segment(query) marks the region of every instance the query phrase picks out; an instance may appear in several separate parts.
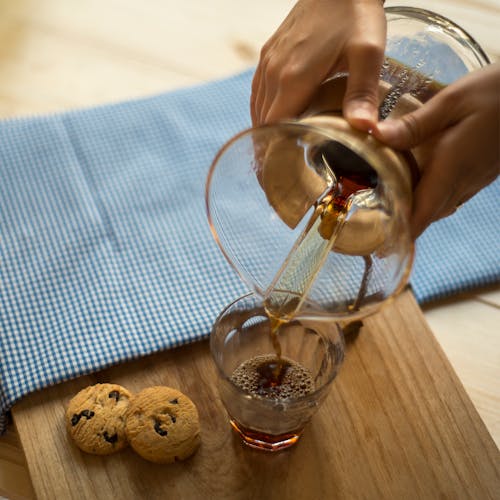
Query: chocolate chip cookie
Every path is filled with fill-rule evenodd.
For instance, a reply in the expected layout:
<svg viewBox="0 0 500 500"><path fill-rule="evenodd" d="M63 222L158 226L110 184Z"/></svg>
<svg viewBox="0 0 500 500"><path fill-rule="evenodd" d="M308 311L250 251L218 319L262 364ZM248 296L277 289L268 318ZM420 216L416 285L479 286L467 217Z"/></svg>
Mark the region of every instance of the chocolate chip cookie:
<svg viewBox="0 0 500 500"><path fill-rule="evenodd" d="M69 434L79 448L85 452L100 455L106 455L114 453L122 449L128 445L125 429L126 416L132 394L121 385L105 383L87 387L82 390L71 399L66 412L66 424Z"/></svg>
<svg viewBox="0 0 500 500"><path fill-rule="evenodd" d="M183 393L175 389L164 386L155 386L144 389L132 398L126 420L126 434L132 448L141 456L147 460L157 463L170 463L185 459L192 455L200 443L200 428L198 412L193 402Z"/></svg>

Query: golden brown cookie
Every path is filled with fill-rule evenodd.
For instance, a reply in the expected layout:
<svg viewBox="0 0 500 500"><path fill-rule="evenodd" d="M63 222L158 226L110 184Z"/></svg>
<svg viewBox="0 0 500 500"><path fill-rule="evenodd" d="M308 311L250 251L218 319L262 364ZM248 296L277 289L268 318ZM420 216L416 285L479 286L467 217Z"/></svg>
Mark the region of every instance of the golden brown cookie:
<svg viewBox="0 0 500 500"><path fill-rule="evenodd" d="M111 454L120 450L128 445L125 429L126 415L132 394L121 385L105 383L86 387L73 397L68 406L66 413L66 423L69 434L80 449L88 453L103 455Z"/></svg>
<svg viewBox="0 0 500 500"><path fill-rule="evenodd" d="M175 389L164 386L157 386L144 389L132 398L127 416L126 433L131 446L138 454L147 460L157 463L170 463L188 458L197 448L200 442L200 428L198 412L193 402L183 393Z"/></svg>

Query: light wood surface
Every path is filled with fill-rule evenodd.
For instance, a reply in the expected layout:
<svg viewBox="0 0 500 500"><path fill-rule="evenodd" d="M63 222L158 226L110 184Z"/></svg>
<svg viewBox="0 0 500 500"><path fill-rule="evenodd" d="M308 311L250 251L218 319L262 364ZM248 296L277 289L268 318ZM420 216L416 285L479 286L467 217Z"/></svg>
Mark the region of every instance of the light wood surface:
<svg viewBox="0 0 500 500"><path fill-rule="evenodd" d="M37 496L41 499L175 498L190 499L302 499L413 498L494 499L500 488L500 453L423 318L410 292L405 292L397 301L367 320L359 335L349 344L345 362L329 396L294 449L276 455L250 450L239 441L229 425L217 392L215 366L211 361L207 343L203 342L157 355L33 394L17 405L13 413L27 458ZM202 445L188 462L165 466L151 465L129 450L111 457L97 457L82 453L72 445L65 431L64 412L69 400L77 391L90 384L112 380L135 392L152 385L164 384L179 388L193 399L200 413Z"/></svg>
<svg viewBox="0 0 500 500"><path fill-rule="evenodd" d="M51 112L139 97L226 76L255 64L261 46L282 20L294 2L287 0L213 0L206 2L199 0L84 0L0 0L0 118ZM500 289L481 292L423 309L427 321L495 442L500 445ZM420 0L416 2L387 0L386 5L417 5L444 14L459 23L477 39L493 60L500 60L500 0ZM21 446L14 425L0 439L0 494L12 499L35 497L24 452L29 449L30 467L39 492L44 490L45 479L42 465L34 465L41 450L38 440ZM36 411L37 403L50 401L51 395L65 397L75 388L89 381L85 379L35 395L24 402L26 415ZM329 399L349 398L354 385L340 386L350 365L346 363L334 395ZM254 465L250 454L244 470L247 478L256 469L260 475L265 463ZM310 451L319 433L314 426L311 438L300 445ZM422 444L421 452L429 454L428 460L436 459L437 451ZM390 405L384 408L396 419L399 409ZM47 457L46 467L60 459L59 455ZM22 419L22 408L14 412L14 420ZM337 410L356 411L353 406L346 410L345 402ZM355 467L352 457L341 456ZM453 376L444 368L448 382ZM464 397L464 404L468 412L470 408ZM363 451L355 449L355 458ZM390 477L398 474L385 470Z"/></svg>

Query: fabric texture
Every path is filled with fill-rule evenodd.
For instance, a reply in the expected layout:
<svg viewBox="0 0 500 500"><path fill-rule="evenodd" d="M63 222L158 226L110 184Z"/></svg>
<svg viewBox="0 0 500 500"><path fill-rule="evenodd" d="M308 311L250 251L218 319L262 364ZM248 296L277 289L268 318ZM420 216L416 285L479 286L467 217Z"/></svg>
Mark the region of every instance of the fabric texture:
<svg viewBox="0 0 500 500"><path fill-rule="evenodd" d="M219 251L208 228L204 199L205 176L217 151L231 136L250 125L248 106L252 71L248 71L233 77L140 100L51 115L0 121L0 394L1 428L5 426L5 414L20 397L41 388L135 358L208 337L212 323L223 306L247 290ZM498 180L449 218L433 225L419 241L412 280L415 295L421 303L499 281L499 206L500 184Z"/></svg>

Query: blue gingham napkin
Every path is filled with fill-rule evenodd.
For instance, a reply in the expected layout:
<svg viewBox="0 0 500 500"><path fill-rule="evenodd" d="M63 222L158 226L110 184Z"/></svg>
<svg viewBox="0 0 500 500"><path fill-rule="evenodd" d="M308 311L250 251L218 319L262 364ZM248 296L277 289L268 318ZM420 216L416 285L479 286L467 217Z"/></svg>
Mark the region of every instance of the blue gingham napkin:
<svg viewBox="0 0 500 500"><path fill-rule="evenodd" d="M249 126L248 105L252 73L248 71L230 78L145 99L60 114L0 121L0 429L5 425L5 412L22 396L41 388L118 363L206 337L219 310L247 290L221 255L209 231L204 207L204 186L209 166L217 150L235 133ZM499 280L499 181L468 202L456 215L433 226L420 240L413 279L415 294L421 302Z"/></svg>

